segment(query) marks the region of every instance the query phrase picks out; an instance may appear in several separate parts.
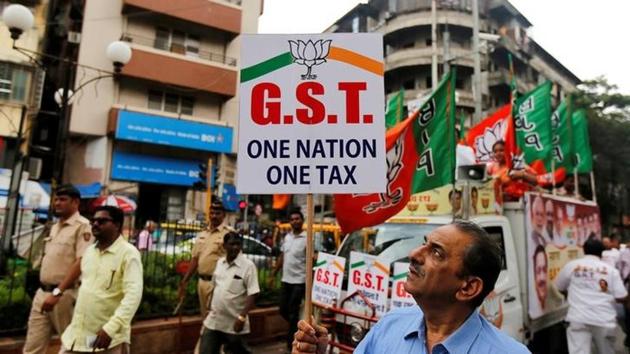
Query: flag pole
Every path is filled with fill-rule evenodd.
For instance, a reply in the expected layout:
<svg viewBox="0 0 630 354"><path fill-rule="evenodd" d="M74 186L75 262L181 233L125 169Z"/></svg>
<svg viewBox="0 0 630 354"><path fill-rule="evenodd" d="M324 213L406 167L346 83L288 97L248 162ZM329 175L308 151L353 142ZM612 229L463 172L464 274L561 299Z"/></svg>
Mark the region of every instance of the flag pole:
<svg viewBox="0 0 630 354"><path fill-rule="evenodd" d="M307 197L307 233L306 256L306 274L305 305L304 312L307 323L312 324L312 301L311 297L313 277L313 258L314 254L313 239L313 229L314 211L313 194L308 192Z"/></svg>
<svg viewBox="0 0 630 354"><path fill-rule="evenodd" d="M592 194L592 199L596 204L597 202L597 198L596 194L595 183L594 173L592 170L590 173L590 178Z"/></svg>
<svg viewBox="0 0 630 354"><path fill-rule="evenodd" d="M552 153L551 165L552 173L552 193L555 197L556 193L556 187L555 168L555 158Z"/></svg>

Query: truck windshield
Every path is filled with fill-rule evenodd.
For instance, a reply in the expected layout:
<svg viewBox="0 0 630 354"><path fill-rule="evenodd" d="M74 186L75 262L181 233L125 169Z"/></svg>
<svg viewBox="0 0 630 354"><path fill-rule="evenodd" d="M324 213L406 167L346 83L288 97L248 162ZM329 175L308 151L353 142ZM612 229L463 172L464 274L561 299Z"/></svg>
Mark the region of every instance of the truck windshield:
<svg viewBox="0 0 630 354"><path fill-rule="evenodd" d="M408 255L410 251L424 243L425 236L439 225L435 224L401 223L386 223L377 226L356 231L347 236L338 254L340 256L349 260L350 252L353 251L379 256L382 262L387 263L391 263L399 261L408 261Z"/></svg>

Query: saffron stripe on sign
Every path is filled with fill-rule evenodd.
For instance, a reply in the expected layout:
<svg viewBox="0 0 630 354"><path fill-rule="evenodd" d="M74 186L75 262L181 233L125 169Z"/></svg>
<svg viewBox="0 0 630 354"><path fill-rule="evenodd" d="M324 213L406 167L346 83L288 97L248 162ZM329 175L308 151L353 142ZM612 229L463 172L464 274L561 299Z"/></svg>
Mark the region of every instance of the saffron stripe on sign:
<svg viewBox="0 0 630 354"><path fill-rule="evenodd" d="M389 269L382 264L377 261L374 261L374 266L380 270L384 273L389 274Z"/></svg>
<svg viewBox="0 0 630 354"><path fill-rule="evenodd" d="M333 260L333 266L335 266L340 272L344 272L344 266L343 266L335 260L334 262Z"/></svg>
<svg viewBox="0 0 630 354"><path fill-rule="evenodd" d="M313 266L314 268L319 267L327 263L327 261L325 260L318 262Z"/></svg>
<svg viewBox="0 0 630 354"><path fill-rule="evenodd" d="M289 52L286 52L277 56L241 70L241 77L240 79L241 83L249 81L289 65L293 63L293 58Z"/></svg>
<svg viewBox="0 0 630 354"><path fill-rule="evenodd" d="M373 73L380 76L383 76L384 70L384 65L383 63L352 51L345 49L337 47L331 47L327 59L335 60L339 61L361 68L365 70Z"/></svg>
<svg viewBox="0 0 630 354"><path fill-rule="evenodd" d="M366 264L364 261L360 261L358 262L357 262L353 264L351 264L350 268L353 269L351 268L356 268L362 266Z"/></svg>
<svg viewBox="0 0 630 354"><path fill-rule="evenodd" d="M406 273L401 273L393 276L392 280L398 280L404 278L406 278L408 274L408 272L404 272Z"/></svg>

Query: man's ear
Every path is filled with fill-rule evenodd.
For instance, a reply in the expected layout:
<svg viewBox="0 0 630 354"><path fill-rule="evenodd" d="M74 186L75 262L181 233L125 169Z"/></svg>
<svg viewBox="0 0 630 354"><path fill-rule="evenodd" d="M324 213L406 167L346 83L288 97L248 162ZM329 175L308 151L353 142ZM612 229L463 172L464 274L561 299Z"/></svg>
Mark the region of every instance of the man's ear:
<svg viewBox="0 0 630 354"><path fill-rule="evenodd" d="M456 294L456 299L463 302L467 302L478 296L483 290L483 285L484 287L483 280L480 278L475 276L471 276L464 279L460 288Z"/></svg>

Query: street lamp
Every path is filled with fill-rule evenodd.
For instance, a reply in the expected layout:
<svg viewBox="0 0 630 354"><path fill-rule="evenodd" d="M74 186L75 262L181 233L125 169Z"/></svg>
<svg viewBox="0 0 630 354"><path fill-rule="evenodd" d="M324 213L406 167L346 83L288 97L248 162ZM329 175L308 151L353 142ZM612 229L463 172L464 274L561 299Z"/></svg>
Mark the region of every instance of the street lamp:
<svg viewBox="0 0 630 354"><path fill-rule="evenodd" d="M26 56L45 71L46 67L41 58L48 58L63 64L60 70L60 80L63 86L54 93L55 102L60 106L59 119L59 126L55 148L56 154L53 164L53 175L51 186L51 207L57 185L61 180L64 162L65 148L69 126L68 107L72 103L72 99L75 94L88 84L103 78L109 78L114 77L121 72L123 66L131 60L132 52L128 44L121 41L115 41L108 46L105 52L107 58L113 63L114 72L109 72L96 68L76 63L72 58L66 58L65 51L60 57L16 46L16 42L24 32L32 28L34 21L33 15L27 7L17 4L13 4L6 7L2 14L2 20L9 29L13 43L13 49ZM19 193L21 178L25 157L18 151L13 167L9 195L7 199L7 213L4 222L4 228L0 245L0 272L1 274L5 263L5 253L10 248L11 238L15 230L15 224L19 207ZM99 75L81 84L72 91L71 86L71 69L74 65L96 71ZM20 122L20 127L24 126L24 121L27 114L23 112ZM18 142L22 141L22 128L17 135ZM52 206L49 210L49 221L52 211Z"/></svg>

